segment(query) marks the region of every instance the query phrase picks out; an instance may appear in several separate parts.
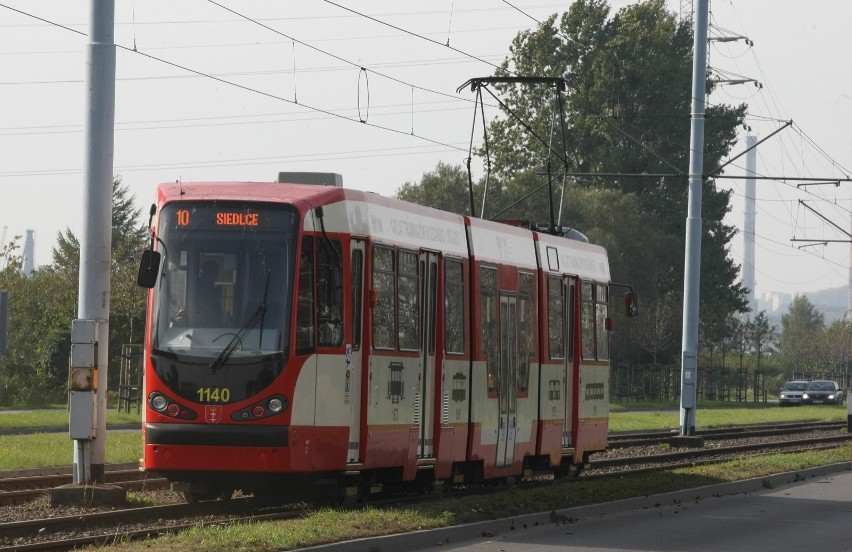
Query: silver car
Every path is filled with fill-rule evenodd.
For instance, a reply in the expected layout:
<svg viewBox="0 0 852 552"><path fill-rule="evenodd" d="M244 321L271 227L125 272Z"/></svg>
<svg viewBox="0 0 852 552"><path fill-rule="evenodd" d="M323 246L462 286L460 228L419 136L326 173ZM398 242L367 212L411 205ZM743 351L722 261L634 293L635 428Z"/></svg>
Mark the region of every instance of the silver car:
<svg viewBox="0 0 852 552"><path fill-rule="evenodd" d="M798 406L802 404L804 392L810 382L805 380L793 380L791 381L787 381L782 388L779 395L779 406Z"/></svg>

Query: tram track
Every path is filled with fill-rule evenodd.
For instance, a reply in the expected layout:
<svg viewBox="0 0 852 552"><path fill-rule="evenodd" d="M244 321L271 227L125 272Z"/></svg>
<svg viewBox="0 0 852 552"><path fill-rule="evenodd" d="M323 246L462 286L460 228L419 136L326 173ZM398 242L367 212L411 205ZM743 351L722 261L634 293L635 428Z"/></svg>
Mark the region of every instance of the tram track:
<svg viewBox="0 0 852 552"><path fill-rule="evenodd" d="M803 431L830 430L846 427L847 422L839 421L816 421L812 422L797 422L774 424L758 424L700 430L696 431L695 435L701 437L706 441L713 441L743 437L777 436L798 433ZM680 433L676 430L656 430L658 431L611 433L608 438L608 448L647 445L664 443Z"/></svg>
<svg viewBox="0 0 852 552"><path fill-rule="evenodd" d="M73 478L69 470L45 469L47 470L26 470L0 473L0 507L23 504L42 498L49 489L72 483ZM128 491L141 492L168 489L170 484L165 478L142 472L132 464L109 465L104 474L104 483L118 486Z"/></svg>
<svg viewBox="0 0 852 552"><path fill-rule="evenodd" d="M223 525L298 518L306 510L305 503L289 507L275 504L268 499L236 498L232 500L192 504L179 504L119 509L75 509L69 512L56 511L51 517L39 517L37 508L32 519L18 519L6 521L0 516L0 550L66 550L86 544L97 544L150 537L179 531L200 525ZM842 446L852 440L852 435L834 425L827 428L824 424L805 424L792 433L781 427L768 428L764 426L750 430L731 429L715 430L715 440L709 439L704 448L664 450L659 443L652 443L650 437L641 444L625 446L623 441L605 453L593 455L589 467L580 475L580 479L623 477L628 474L672 469L677 467L719 462L749 455L799 451ZM379 507L390 504L412 504L425 498L407 496L398 498L370 501L373 506ZM499 492L500 487L473 487L471 491L455 491L442 497L462 496L463 492ZM0 496L6 492L5 484L10 478L0 476ZM539 477L529 485L547 485L548 481ZM658 440L672 432L656 432ZM119 473L123 470L109 470L108 473ZM720 438L726 433L735 437Z"/></svg>
<svg viewBox="0 0 852 552"><path fill-rule="evenodd" d="M842 433L837 429L825 431L827 434L816 437L798 437L805 434L800 431L795 433L779 433L774 435L782 437L797 437L790 439L744 443L720 446L707 446L699 448L682 448L668 452L641 454L615 455L615 450L597 454L601 456L612 455L608 457L592 457L590 471L599 474L611 471L626 472L630 467L639 466L651 469L670 469L674 467L687 466L710 462L718 462L743 456L751 452L763 452L767 454L778 452L798 452L804 450L815 450L819 448L834 448L852 441L852 433ZM586 471L583 475L587 475L591 472Z"/></svg>

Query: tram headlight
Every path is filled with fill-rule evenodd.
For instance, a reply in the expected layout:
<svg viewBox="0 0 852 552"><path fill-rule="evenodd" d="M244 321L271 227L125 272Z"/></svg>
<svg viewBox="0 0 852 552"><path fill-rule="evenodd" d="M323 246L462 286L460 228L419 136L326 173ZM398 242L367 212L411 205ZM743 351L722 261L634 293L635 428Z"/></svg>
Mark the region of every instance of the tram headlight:
<svg viewBox="0 0 852 552"><path fill-rule="evenodd" d="M276 413L281 412L283 408L283 404L280 398L272 398L268 403L268 407L271 412Z"/></svg>
<svg viewBox="0 0 852 552"><path fill-rule="evenodd" d="M168 405L168 401L164 395L157 393L150 396L150 404L153 409L157 411L162 412L166 409Z"/></svg>

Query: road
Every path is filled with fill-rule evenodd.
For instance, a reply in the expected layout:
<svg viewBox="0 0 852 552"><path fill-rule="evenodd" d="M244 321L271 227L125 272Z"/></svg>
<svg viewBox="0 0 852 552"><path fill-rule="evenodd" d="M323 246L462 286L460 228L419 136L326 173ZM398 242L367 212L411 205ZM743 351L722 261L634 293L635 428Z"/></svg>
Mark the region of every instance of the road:
<svg viewBox="0 0 852 552"><path fill-rule="evenodd" d="M761 550L819 550L823 552L851 552L852 545L852 463L749 481L719 485L649 497L444 529L356 541L306 549L315 552L417 551L422 552L598 552L653 551L702 552L718 551L739 552Z"/></svg>

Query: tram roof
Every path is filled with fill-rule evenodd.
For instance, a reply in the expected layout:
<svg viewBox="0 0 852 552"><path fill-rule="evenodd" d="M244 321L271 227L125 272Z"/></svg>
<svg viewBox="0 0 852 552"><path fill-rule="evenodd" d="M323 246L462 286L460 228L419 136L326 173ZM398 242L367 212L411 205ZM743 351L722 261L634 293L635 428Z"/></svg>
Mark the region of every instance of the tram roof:
<svg viewBox="0 0 852 552"><path fill-rule="evenodd" d="M306 184L296 184L269 182L177 182L158 185L157 199L161 204L176 201L207 201L211 200L234 201L251 201L271 203L289 203L300 208L308 209L315 206L341 200L346 190L338 187Z"/></svg>

